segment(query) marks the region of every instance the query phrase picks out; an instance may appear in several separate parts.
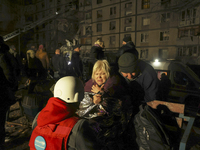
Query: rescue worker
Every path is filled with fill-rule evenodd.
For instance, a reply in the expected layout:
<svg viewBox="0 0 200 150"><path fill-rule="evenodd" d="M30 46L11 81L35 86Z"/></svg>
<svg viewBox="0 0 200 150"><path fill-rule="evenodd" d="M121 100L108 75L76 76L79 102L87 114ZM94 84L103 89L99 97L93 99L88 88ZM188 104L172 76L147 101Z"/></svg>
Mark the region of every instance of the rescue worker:
<svg viewBox="0 0 200 150"><path fill-rule="evenodd" d="M29 143L30 149L33 150L40 148L47 150L79 150L98 150L101 148L96 141L96 138L92 129L90 128L88 120L84 119L79 119L75 113L78 107L80 102L84 96L84 88L81 80L76 77L69 76L59 79L55 85L54 92L54 97L50 98L47 104L41 111L38 116L37 121L37 125L34 129L31 136Z"/></svg>

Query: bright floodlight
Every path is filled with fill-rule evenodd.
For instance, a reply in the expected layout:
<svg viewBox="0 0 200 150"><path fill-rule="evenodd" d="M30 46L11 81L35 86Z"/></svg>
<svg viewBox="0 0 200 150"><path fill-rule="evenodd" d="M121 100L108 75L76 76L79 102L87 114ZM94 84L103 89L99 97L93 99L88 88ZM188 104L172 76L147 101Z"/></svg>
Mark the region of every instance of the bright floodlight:
<svg viewBox="0 0 200 150"><path fill-rule="evenodd" d="M154 68L161 65L160 64L160 63L158 59L155 59L154 63L153 61L153 66Z"/></svg>
<svg viewBox="0 0 200 150"><path fill-rule="evenodd" d="M56 15L58 15L58 12L56 12Z"/></svg>
<svg viewBox="0 0 200 150"><path fill-rule="evenodd" d="M160 60L156 59L155 58L155 62L158 62Z"/></svg>

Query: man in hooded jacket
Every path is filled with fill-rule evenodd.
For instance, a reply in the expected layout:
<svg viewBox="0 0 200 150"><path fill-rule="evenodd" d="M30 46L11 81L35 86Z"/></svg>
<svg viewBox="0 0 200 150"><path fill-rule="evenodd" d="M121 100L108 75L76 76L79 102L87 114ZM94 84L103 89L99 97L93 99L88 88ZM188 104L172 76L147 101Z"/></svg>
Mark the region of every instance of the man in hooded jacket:
<svg viewBox="0 0 200 150"><path fill-rule="evenodd" d="M101 146L97 143L95 135L92 128L90 128L89 123L86 119L79 119L77 115L75 114L76 110L79 106L80 101L84 98L84 88L81 80L76 77L71 76L67 76L62 78L58 80L54 88L54 97L50 98L47 104L41 111L38 116L37 121L37 125L33 131L29 142L30 150L35 150L39 148L42 148L46 150L90 150L100 150Z"/></svg>

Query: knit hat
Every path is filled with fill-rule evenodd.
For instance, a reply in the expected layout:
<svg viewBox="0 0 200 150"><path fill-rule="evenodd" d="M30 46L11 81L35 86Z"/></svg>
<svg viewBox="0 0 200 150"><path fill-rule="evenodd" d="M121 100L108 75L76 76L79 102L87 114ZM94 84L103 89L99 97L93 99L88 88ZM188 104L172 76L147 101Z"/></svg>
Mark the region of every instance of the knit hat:
<svg viewBox="0 0 200 150"><path fill-rule="evenodd" d="M129 35L128 37L124 37L123 40L124 42L128 42L132 41L131 37Z"/></svg>
<svg viewBox="0 0 200 150"><path fill-rule="evenodd" d="M127 53L122 54L120 57L118 61L118 65L120 70L120 72L128 73L132 73L135 72L137 62L137 58L134 54L130 53L127 52Z"/></svg>
<svg viewBox="0 0 200 150"><path fill-rule="evenodd" d="M42 44L40 46L39 44L39 49L43 49L44 48Z"/></svg>

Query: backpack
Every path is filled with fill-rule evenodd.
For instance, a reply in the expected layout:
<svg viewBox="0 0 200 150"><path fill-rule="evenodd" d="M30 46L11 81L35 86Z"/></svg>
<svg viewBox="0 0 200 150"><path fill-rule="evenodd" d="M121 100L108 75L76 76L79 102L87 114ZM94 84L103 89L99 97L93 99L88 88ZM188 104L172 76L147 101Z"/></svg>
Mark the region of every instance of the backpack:
<svg viewBox="0 0 200 150"><path fill-rule="evenodd" d="M143 105L139 105L140 111L135 115L134 119L134 123L136 135L136 141L140 150L168 150L172 149L171 139L168 132L166 127L165 127L161 121L161 118L154 112L150 106L146 105L143 107Z"/></svg>

